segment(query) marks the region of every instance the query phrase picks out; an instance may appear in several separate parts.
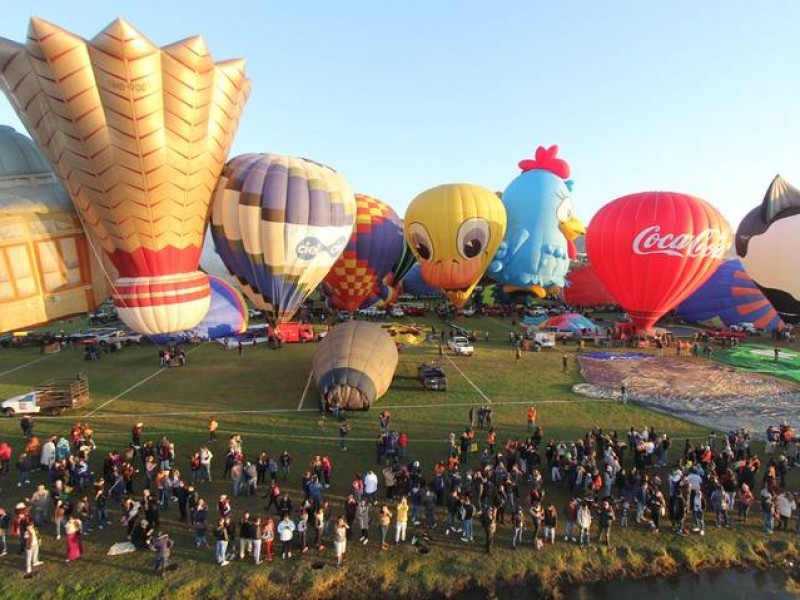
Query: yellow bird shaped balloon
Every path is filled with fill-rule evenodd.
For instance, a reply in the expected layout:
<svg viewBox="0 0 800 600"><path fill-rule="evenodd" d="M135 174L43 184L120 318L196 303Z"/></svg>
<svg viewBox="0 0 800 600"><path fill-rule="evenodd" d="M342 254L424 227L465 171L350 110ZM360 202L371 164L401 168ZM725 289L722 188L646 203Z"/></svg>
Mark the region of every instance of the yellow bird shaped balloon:
<svg viewBox="0 0 800 600"><path fill-rule="evenodd" d="M427 190L416 197L408 207L404 221L404 231L407 242L420 265L422 278L431 286L443 290L452 304L458 308L463 307L471 296L473 290L487 268L505 234L507 218L504 206L495 193L479 186L468 184L446 184Z"/></svg>

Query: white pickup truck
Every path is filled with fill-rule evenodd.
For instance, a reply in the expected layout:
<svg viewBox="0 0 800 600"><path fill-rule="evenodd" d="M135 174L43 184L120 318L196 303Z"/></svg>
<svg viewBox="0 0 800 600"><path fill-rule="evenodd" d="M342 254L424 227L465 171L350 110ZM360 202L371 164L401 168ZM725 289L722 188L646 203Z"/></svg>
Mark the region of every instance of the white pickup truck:
<svg viewBox="0 0 800 600"><path fill-rule="evenodd" d="M115 330L107 333L103 333L97 336L96 343L102 347L108 347L117 350L121 349L124 346L129 346L134 344L138 345L141 341L142 335L134 332L130 332L123 330Z"/></svg>
<svg viewBox="0 0 800 600"><path fill-rule="evenodd" d="M472 356L474 352L474 348L467 337L459 336L455 336L448 341L448 346L456 355L467 356Z"/></svg>
<svg viewBox="0 0 800 600"><path fill-rule="evenodd" d="M0 409L5 416L10 417L20 414L37 414L41 412L41 407L37 401L37 395L35 391L31 391L5 400L0 403Z"/></svg>

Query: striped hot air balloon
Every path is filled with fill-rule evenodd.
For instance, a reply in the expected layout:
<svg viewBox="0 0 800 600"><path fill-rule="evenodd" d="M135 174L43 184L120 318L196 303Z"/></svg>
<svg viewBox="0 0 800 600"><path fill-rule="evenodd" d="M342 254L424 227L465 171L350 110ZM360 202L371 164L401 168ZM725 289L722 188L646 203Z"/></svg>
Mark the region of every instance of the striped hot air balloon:
<svg viewBox="0 0 800 600"><path fill-rule="evenodd" d="M677 307L677 313L684 321L718 326L729 326L744 322L752 323L758 328L770 331L783 329L784 324L779 315L761 290L746 272L740 260L735 259L724 262L705 283Z"/></svg>
<svg viewBox="0 0 800 600"><path fill-rule="evenodd" d="M217 252L228 270L237 278L246 296L265 312L273 324L289 321L307 297L323 279L344 249L352 231L356 212L354 195L345 178L333 169L306 159L270 154L245 154L233 158L225 167L216 188L212 210L212 234Z"/></svg>
<svg viewBox="0 0 800 600"><path fill-rule="evenodd" d="M201 37L193 37L159 49L123 19L115 21L89 42L40 18L32 18L25 46L0 38L0 85L67 189L87 229L95 236L120 275L114 284L114 301L120 316L129 327L146 335L184 330L197 324L209 308L210 290L206 275L197 270L212 191L231 145L250 86L241 60L214 63Z"/></svg>
<svg viewBox="0 0 800 600"><path fill-rule="evenodd" d="M390 290L386 282L403 251L404 241L402 225L394 210L382 201L365 195L356 194L356 224L345 249L324 279L321 288L331 308L353 312L362 307L368 306L389 297Z"/></svg>
<svg viewBox="0 0 800 600"><path fill-rule="evenodd" d="M211 297L209 309L199 324L190 330L178 333L149 336L149 340L156 344L165 345L173 342L189 340L196 338L203 340L217 339L244 333L247 329L249 312L244 297L235 287L222 278L212 275L208 275L211 291Z"/></svg>

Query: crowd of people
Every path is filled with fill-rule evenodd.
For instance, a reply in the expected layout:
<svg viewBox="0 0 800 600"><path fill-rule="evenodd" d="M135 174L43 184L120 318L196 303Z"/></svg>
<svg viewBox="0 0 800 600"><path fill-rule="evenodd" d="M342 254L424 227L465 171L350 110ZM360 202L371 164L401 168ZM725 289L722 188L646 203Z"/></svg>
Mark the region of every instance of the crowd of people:
<svg viewBox="0 0 800 600"><path fill-rule="evenodd" d="M222 567L237 559L256 563L287 560L332 547L338 566L343 564L349 542L390 551L393 545L413 543L426 553L437 539L470 545L480 541L488 554L501 542L516 550L563 543L587 546L594 542L613 545L613 527L637 527L649 534L705 535L710 527L726 528L749 524L751 511L760 513L760 523L767 535L790 529L790 519L795 518L794 530L800 534L800 518L794 494L787 489L786 476L799 455L794 437L770 431L773 454L764 460L753 453L750 434L745 429L675 445L666 433L647 427L620 433L593 427L578 439L567 441L547 438L534 405L520 414L520 436L499 436L490 406L470 407L463 432L450 434L440 450L410 455L408 434L392 430L390 412L380 413L377 468L364 461L364 470L352 474L342 500L329 494L335 471L333 454L321 452L297 471L293 455L287 449L277 453L247 449L240 434L228 436L227 449L219 447L217 417L208 418L208 442L182 458L167 435L149 437L143 422L132 425L129 445L98 460L90 423L78 421L67 434L39 445L32 418L21 422L25 445L16 455L8 442L0 443L0 477L11 477L10 466L16 457L17 485L23 497L9 513L0 508L0 553L5 556L15 539L27 574L43 564L38 550L43 535L64 541L63 560L72 562L82 558L84 537L120 522L133 549L154 551L154 568L163 575L169 565L173 542L161 520L166 512L193 533L194 544ZM230 492L210 497L212 480L230 484ZM225 457L214 462L214 449Z"/></svg>

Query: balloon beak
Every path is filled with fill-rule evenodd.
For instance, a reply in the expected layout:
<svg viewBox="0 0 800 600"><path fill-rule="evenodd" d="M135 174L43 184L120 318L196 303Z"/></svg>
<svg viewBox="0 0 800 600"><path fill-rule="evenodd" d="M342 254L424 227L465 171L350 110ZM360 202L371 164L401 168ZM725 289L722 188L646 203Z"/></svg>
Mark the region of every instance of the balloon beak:
<svg viewBox="0 0 800 600"><path fill-rule="evenodd" d="M569 242L586 233L586 229L582 222L576 217L573 216L559 224L559 228Z"/></svg>

